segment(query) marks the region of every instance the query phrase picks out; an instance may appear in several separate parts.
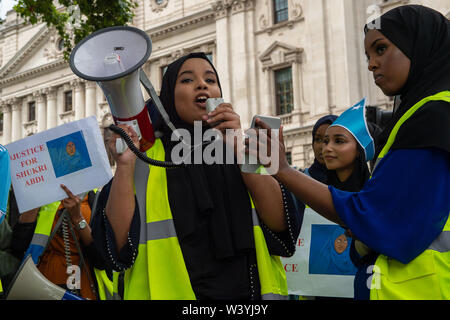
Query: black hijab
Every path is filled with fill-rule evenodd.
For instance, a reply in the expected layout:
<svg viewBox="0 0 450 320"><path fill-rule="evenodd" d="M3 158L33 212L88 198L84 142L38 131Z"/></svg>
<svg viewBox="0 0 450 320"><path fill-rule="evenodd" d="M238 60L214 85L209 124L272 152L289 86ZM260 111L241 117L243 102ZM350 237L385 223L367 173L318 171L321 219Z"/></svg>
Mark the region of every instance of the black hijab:
<svg viewBox="0 0 450 320"><path fill-rule="evenodd" d="M308 168L308 172L310 176L316 180L321 182L327 184L327 175L328 175L326 166L322 164L315 158L313 164ZM331 125L338 117L335 115L328 115L318 119L313 128L312 133L312 144L314 144L314 141L315 135L319 127L324 124L328 124Z"/></svg>
<svg viewBox="0 0 450 320"><path fill-rule="evenodd" d="M167 176L168 195L177 234L182 246L183 239L196 231L196 226L206 221L212 241L211 245L215 253L216 258L225 258L237 255L241 252L254 248L254 243L252 229L251 206L247 190L241 176L239 167L234 164L189 164L182 168L166 170ZM175 107L174 92L179 71L185 61L192 58L200 58L209 62L219 81L216 70L204 53L192 53L178 59L169 65L163 77L160 99L174 126L179 129L183 128L193 133L193 125L184 122L178 115ZM179 141L171 142L171 136L172 132L162 120L156 124L156 130L163 132L162 141L165 147L166 161L171 161L171 150ZM207 129L206 125L203 129Z"/></svg>
<svg viewBox="0 0 450 320"><path fill-rule="evenodd" d="M399 94L401 102L394 112L391 121L386 127L379 139L380 143L376 151L377 158L395 124L412 106L424 98L445 90L450 90L450 21L441 14L433 9L418 5L407 5L392 9L380 17L380 32L385 36L411 60L411 66L409 76L405 85ZM433 101L427 103L402 125L391 149L416 148L425 148L434 147L450 152L450 107L448 103L441 101ZM368 32L367 24L364 31Z"/></svg>

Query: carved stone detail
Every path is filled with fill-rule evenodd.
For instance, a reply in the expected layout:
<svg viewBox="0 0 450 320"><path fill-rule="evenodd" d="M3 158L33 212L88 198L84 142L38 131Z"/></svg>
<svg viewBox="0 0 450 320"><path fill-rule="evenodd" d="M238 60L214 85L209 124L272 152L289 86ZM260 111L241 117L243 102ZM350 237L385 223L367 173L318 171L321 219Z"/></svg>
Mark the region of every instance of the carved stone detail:
<svg viewBox="0 0 450 320"><path fill-rule="evenodd" d="M50 36L49 41L46 48L44 50L44 55L47 59L49 61L57 60L63 58L63 54L64 50L60 50L59 47L59 42L62 40L56 32Z"/></svg>
<svg viewBox="0 0 450 320"><path fill-rule="evenodd" d="M294 1L293 0L291 4L292 10L291 9L292 16L293 18L297 18L302 16L303 10L300 4Z"/></svg>
<svg viewBox="0 0 450 320"><path fill-rule="evenodd" d="M150 0L150 6L152 10L152 11L157 13L160 12L166 8L168 3L168 0L160 0L162 1L154 0Z"/></svg>

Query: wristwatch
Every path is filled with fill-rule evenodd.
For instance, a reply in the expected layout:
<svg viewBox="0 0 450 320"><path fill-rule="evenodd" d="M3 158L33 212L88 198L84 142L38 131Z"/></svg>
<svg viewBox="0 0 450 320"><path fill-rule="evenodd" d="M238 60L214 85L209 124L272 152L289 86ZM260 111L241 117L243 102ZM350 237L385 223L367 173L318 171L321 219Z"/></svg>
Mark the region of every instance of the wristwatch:
<svg viewBox="0 0 450 320"><path fill-rule="evenodd" d="M88 224L87 224L86 220L82 219L84 220L82 220L78 223L77 228L78 230L82 230L86 228Z"/></svg>

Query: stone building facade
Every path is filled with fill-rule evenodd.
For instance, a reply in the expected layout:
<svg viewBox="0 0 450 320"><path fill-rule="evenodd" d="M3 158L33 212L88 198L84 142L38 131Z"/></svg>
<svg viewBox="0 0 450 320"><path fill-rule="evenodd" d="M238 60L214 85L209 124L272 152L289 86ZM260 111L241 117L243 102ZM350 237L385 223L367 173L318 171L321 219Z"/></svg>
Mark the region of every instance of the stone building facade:
<svg viewBox="0 0 450 320"><path fill-rule="evenodd" d="M398 5L413 3L429 6L449 17L450 3L446 0L211 0L139 0L132 25L145 31L152 40L152 55L142 67L157 90L159 89L165 67L172 61L188 52L203 51L209 54L219 73L225 100L231 103L240 115L243 127L247 127L255 114L280 116L285 129L285 141L289 157L294 165L305 167L312 163L311 132L313 125L318 118L329 113L339 114L366 95L370 105L388 108L393 104L375 85L367 68L363 45L363 26L367 19ZM112 119L105 97L96 83L79 79L62 58L61 43L56 31L44 25L31 25L24 22L11 10L0 30L0 143L5 144L64 123L95 115L101 128L110 124Z"/></svg>

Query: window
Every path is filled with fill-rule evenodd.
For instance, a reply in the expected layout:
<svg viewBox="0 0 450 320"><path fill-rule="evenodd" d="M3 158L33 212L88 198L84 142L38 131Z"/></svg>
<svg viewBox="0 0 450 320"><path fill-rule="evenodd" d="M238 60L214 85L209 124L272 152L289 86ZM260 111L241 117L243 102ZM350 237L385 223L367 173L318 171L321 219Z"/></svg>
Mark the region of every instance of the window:
<svg viewBox="0 0 450 320"><path fill-rule="evenodd" d="M36 119L36 105L34 101L28 103L28 122L35 121Z"/></svg>
<svg viewBox="0 0 450 320"><path fill-rule="evenodd" d="M62 39L60 39L57 44L58 51L63 51L64 47L64 40Z"/></svg>
<svg viewBox="0 0 450 320"><path fill-rule="evenodd" d="M289 20L288 19L288 1L286 0L273 0L274 24Z"/></svg>
<svg viewBox="0 0 450 320"><path fill-rule="evenodd" d="M207 53L205 54L211 63L212 64L213 64L213 60L212 53Z"/></svg>
<svg viewBox="0 0 450 320"><path fill-rule="evenodd" d="M64 92L64 112L67 112L72 110L72 91L68 91Z"/></svg>
<svg viewBox="0 0 450 320"><path fill-rule="evenodd" d="M288 162L289 165L292 165L292 153L293 152L290 151L286 152L286 158Z"/></svg>
<svg viewBox="0 0 450 320"><path fill-rule="evenodd" d="M168 65L167 65L165 66L164 66L160 68L161 72L161 79L162 79L166 71L167 71Z"/></svg>
<svg viewBox="0 0 450 320"><path fill-rule="evenodd" d="M287 68L278 70L275 71L275 79L276 101L277 115L288 114L292 112L293 106L293 96L292 73L292 67Z"/></svg>

